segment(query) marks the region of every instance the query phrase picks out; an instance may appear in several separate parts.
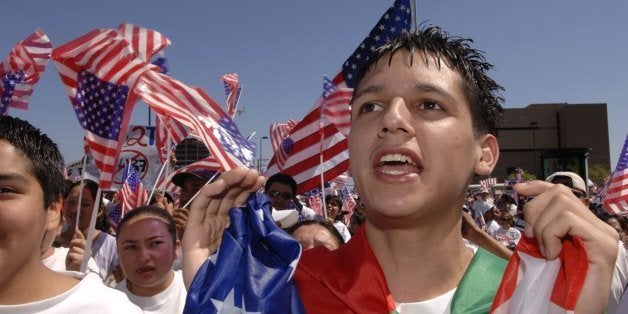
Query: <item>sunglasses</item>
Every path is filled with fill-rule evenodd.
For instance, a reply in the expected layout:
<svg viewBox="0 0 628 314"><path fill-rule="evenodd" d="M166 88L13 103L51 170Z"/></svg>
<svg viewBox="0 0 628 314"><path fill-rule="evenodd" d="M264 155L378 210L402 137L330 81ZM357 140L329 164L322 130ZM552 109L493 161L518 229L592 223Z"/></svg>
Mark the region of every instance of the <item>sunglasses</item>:
<svg viewBox="0 0 628 314"><path fill-rule="evenodd" d="M280 197L285 200L289 200L293 198L292 194L288 192L283 192L283 193L276 190L269 190L267 194L273 198Z"/></svg>

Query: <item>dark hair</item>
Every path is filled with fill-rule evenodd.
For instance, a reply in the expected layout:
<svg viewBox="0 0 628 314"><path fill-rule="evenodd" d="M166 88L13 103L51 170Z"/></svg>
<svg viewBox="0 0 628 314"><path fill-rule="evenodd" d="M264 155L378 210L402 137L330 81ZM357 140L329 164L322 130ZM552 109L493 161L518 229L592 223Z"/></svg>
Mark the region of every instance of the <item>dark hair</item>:
<svg viewBox="0 0 628 314"><path fill-rule="evenodd" d="M110 226L109 215L106 211L106 206L104 206L102 194L99 200L96 199L98 188L99 188L97 183L88 179L83 180L84 184L84 188L89 192L94 200L94 202L98 202L100 210L102 208L102 215L98 215L96 219L95 229L97 229L105 232L109 232ZM80 180L71 184L64 195L64 199L68 197L71 190L75 187L80 186L81 182Z"/></svg>
<svg viewBox="0 0 628 314"><path fill-rule="evenodd" d="M273 183L278 182L289 186L294 197L296 194L297 188L297 184L295 180L289 175L282 173L278 173L269 177L266 181L264 189L266 193L270 187Z"/></svg>
<svg viewBox="0 0 628 314"><path fill-rule="evenodd" d="M43 196L44 208L48 208L51 203L58 201L64 190L63 177L63 159L56 144L46 135L26 121L21 119L9 116L0 116L0 140L4 140L21 152L27 158L30 163L31 171L39 183L43 191Z"/></svg>
<svg viewBox="0 0 628 314"><path fill-rule="evenodd" d="M342 236L336 228L330 223L325 221L315 220L307 220L298 223L294 225L290 228L289 227L288 232L291 236L299 227L309 225L317 225L321 226L331 233L338 241L339 246L341 246L346 243L345 242Z"/></svg>
<svg viewBox="0 0 628 314"><path fill-rule="evenodd" d="M340 212L342 209L342 204L343 206L342 198L336 195L335 195L330 194L325 197L325 202L328 203L336 204L340 208Z"/></svg>
<svg viewBox="0 0 628 314"><path fill-rule="evenodd" d="M177 238L176 231L176 226L174 221L172 217L168 211L160 207L149 205L144 205L131 210L130 212L123 217L117 227L116 234L120 235L122 228L126 225L128 221L136 217L141 216L145 216L157 218L162 221L163 221L166 226L167 231L169 232L172 237L173 244L176 243Z"/></svg>
<svg viewBox="0 0 628 314"><path fill-rule="evenodd" d="M428 54L433 54L438 67L441 68L441 61L445 62L451 68L458 71L463 79L462 89L470 104L474 134L478 136L486 133L497 134L497 130L503 119L503 112L502 105L505 99L498 93L504 89L486 74L493 66L486 62L483 52L469 47L473 40L457 37L450 37L448 33L436 26L428 26L418 29L414 32L405 32L375 50L373 56L365 63L358 76L354 96L358 89L360 82L369 70L386 54L390 52L388 63L391 64L394 53L402 49L410 51L411 65L414 61L414 53L417 49L424 53L423 63L430 64Z"/></svg>
<svg viewBox="0 0 628 314"><path fill-rule="evenodd" d="M354 211L352 215L351 216L351 224L353 225L354 222L358 224L356 225L361 225L363 224L365 220L365 216L364 212L360 211Z"/></svg>

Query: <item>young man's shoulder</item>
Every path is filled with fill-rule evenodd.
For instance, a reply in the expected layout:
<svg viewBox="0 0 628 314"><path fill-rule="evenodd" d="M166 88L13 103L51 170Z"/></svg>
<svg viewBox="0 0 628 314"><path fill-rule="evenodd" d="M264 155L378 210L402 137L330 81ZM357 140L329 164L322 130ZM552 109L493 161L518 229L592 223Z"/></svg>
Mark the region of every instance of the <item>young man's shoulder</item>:
<svg viewBox="0 0 628 314"><path fill-rule="evenodd" d="M97 275L91 273L86 275L78 272L59 272L60 274L81 280L74 287L54 297L26 304L6 306L0 306L0 312L19 313L143 313L140 309L129 301L125 294L105 286Z"/></svg>

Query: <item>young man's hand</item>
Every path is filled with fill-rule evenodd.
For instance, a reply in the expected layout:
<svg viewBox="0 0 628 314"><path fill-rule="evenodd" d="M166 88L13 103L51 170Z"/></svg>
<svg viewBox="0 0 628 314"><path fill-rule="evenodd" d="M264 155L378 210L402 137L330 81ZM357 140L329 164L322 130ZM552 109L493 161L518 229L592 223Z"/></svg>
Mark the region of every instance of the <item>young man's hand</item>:
<svg viewBox="0 0 628 314"><path fill-rule="evenodd" d="M582 239L587 252L588 262L588 273L576 307L575 313L601 313L606 307L616 260L618 252L618 233L612 228L593 214L566 186L559 184L555 185L544 181L533 181L514 185L516 192L525 196L535 196L533 200L527 203L524 208L525 222L524 234L528 237L535 237L543 254L548 259L554 259L558 257L562 249L561 239L568 235L578 237Z"/></svg>
<svg viewBox="0 0 628 314"><path fill-rule="evenodd" d="M229 210L234 207L245 206L248 196L262 187L265 179L254 170L243 168L237 168L230 171L225 172L214 182L203 187L200 193L192 203L187 218L187 225L182 238L183 260L183 275L186 288L190 286L197 271L210 255L218 249L221 241L223 230L229 226Z"/></svg>

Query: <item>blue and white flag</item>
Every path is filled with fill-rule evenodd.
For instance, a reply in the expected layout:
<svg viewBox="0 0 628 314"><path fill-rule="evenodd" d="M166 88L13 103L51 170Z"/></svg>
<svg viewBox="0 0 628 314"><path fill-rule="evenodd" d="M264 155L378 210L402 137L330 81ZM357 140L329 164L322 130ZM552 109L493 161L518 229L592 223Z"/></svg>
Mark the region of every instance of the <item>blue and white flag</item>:
<svg viewBox="0 0 628 314"><path fill-rule="evenodd" d="M293 277L301 252L300 244L275 224L270 213L271 203L267 196L257 192L249 197L246 208L233 208L230 213L231 225L224 231L219 253L206 261L197 272L188 292L184 313L305 313Z"/></svg>

